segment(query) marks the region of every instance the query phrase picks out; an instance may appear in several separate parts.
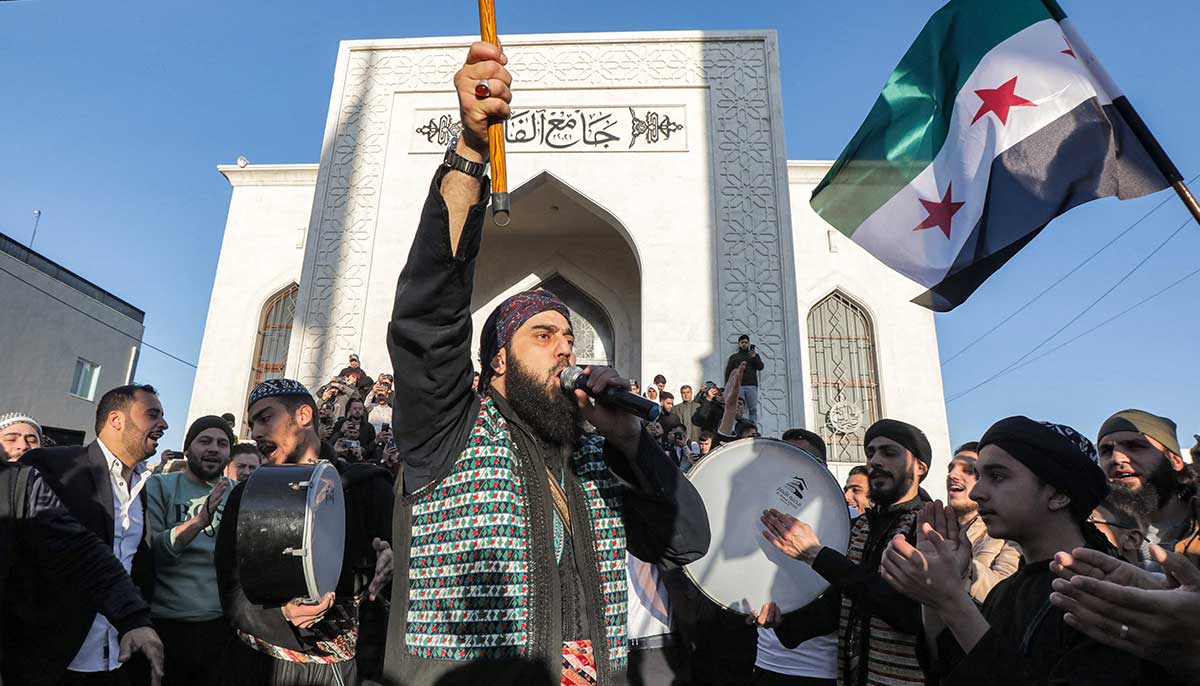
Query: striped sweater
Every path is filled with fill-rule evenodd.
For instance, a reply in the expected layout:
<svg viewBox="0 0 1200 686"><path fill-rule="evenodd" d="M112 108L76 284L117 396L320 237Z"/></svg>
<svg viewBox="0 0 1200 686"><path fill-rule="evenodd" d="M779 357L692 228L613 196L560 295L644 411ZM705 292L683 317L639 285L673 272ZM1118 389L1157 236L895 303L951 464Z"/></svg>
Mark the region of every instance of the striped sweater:
<svg viewBox="0 0 1200 686"><path fill-rule="evenodd" d="M842 595L839 622L840 632L838 646L839 659L838 686L916 686L925 684L925 678L917 656L918 637L896 629L879 617L873 616L859 607L848 596ZM855 564L866 564L877 568L882 551L896 534L901 534L912 540L920 508L916 507L882 520L889 525L886 532L871 532L872 518L866 515L860 516L853 521L846 557Z"/></svg>

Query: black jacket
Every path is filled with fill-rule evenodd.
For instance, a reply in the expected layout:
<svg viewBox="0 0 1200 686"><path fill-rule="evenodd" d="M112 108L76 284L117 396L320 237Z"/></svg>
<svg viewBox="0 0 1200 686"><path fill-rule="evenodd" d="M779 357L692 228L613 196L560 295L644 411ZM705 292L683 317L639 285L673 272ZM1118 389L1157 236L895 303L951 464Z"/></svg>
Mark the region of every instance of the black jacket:
<svg viewBox="0 0 1200 686"><path fill-rule="evenodd" d="M753 356L747 351L739 350L731 355L728 359L725 371L725 378L728 378L734 369L742 362L746 362L746 368L743 373L741 384L743 386L758 386L758 372L764 369L764 364L761 353Z"/></svg>
<svg viewBox="0 0 1200 686"><path fill-rule="evenodd" d="M26 568L14 575L8 597L17 597L10 613L6 602L6 621L15 619L23 625L21 630L6 631L6 654L21 654L32 674L45 675L51 683L58 678L78 653L100 608L88 597L86 587L71 587L56 576L39 575L34 568ZM114 502L108 466L98 443L94 441L89 445L34 450L22 456L20 462L35 467L72 517L105 545L111 560L114 534ZM150 546L151 530L148 520L144 520L142 537L133 560L131 576L145 603L150 603L154 582L153 559ZM146 506L146 493L144 487L140 493L143 510ZM134 603L134 599L126 597L123 602Z"/></svg>

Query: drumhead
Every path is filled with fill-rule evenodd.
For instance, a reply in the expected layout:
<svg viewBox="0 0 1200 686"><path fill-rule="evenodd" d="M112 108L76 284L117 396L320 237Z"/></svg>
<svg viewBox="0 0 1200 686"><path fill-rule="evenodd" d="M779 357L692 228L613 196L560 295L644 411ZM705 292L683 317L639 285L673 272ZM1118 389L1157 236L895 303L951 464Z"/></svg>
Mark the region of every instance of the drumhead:
<svg viewBox="0 0 1200 686"><path fill-rule="evenodd" d="M706 507L711 533L710 549L703 558L684 567L686 573L702 592L717 604L742 614L757 612L765 602L774 601L782 612L794 611L812 602L830 585L807 564L789 557L776 549L764 536L765 527L760 520L763 510L773 508L812 525L823 545L843 553L847 550L850 527L849 513L841 487L831 472L809 453L782 441L766 439L745 439L719 447L696 464L686 475L699 493Z"/></svg>
<svg viewBox="0 0 1200 686"><path fill-rule="evenodd" d="M326 594L335 591L341 574L346 531L345 500L339 474L334 466L326 462L319 462L309 479L304 536L304 547L308 554L304 556L304 572L310 600L318 601Z"/></svg>

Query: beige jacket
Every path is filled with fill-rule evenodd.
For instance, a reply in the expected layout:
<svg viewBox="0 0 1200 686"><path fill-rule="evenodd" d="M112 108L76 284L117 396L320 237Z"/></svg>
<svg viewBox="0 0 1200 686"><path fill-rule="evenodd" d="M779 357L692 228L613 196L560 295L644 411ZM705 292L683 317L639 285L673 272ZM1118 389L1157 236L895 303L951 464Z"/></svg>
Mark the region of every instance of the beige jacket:
<svg viewBox="0 0 1200 686"><path fill-rule="evenodd" d="M967 578L970 584L969 593L977 602L982 603L990 592L998 583L1016 572L1021 557L1019 549L1010 541L990 538L983 520L976 516L967 528L967 536L972 545L972 559Z"/></svg>

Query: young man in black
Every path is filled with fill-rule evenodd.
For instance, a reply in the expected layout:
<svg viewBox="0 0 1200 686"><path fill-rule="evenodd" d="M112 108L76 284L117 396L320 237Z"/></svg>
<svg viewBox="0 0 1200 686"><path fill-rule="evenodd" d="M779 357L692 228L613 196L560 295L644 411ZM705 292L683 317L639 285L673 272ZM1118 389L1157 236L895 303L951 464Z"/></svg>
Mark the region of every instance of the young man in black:
<svg viewBox="0 0 1200 686"><path fill-rule="evenodd" d="M1085 547L1110 555L1115 550L1087 519L1108 490L1091 442L1069 427L1012 416L993 425L980 440L978 481L970 493L991 537L1014 541L1024 553L1027 565L992 589L981 609L972 599L963 580L971 557L970 544L955 515L932 502L922 514L921 535L916 547L898 536L884 555L882 575L889 584L923 605L927 652L925 664L932 681L973 686L1008 684L1150 685L1172 683L1161 668L1093 641L1064 623L1063 612L1051 604L1051 561L1058 552Z"/></svg>

